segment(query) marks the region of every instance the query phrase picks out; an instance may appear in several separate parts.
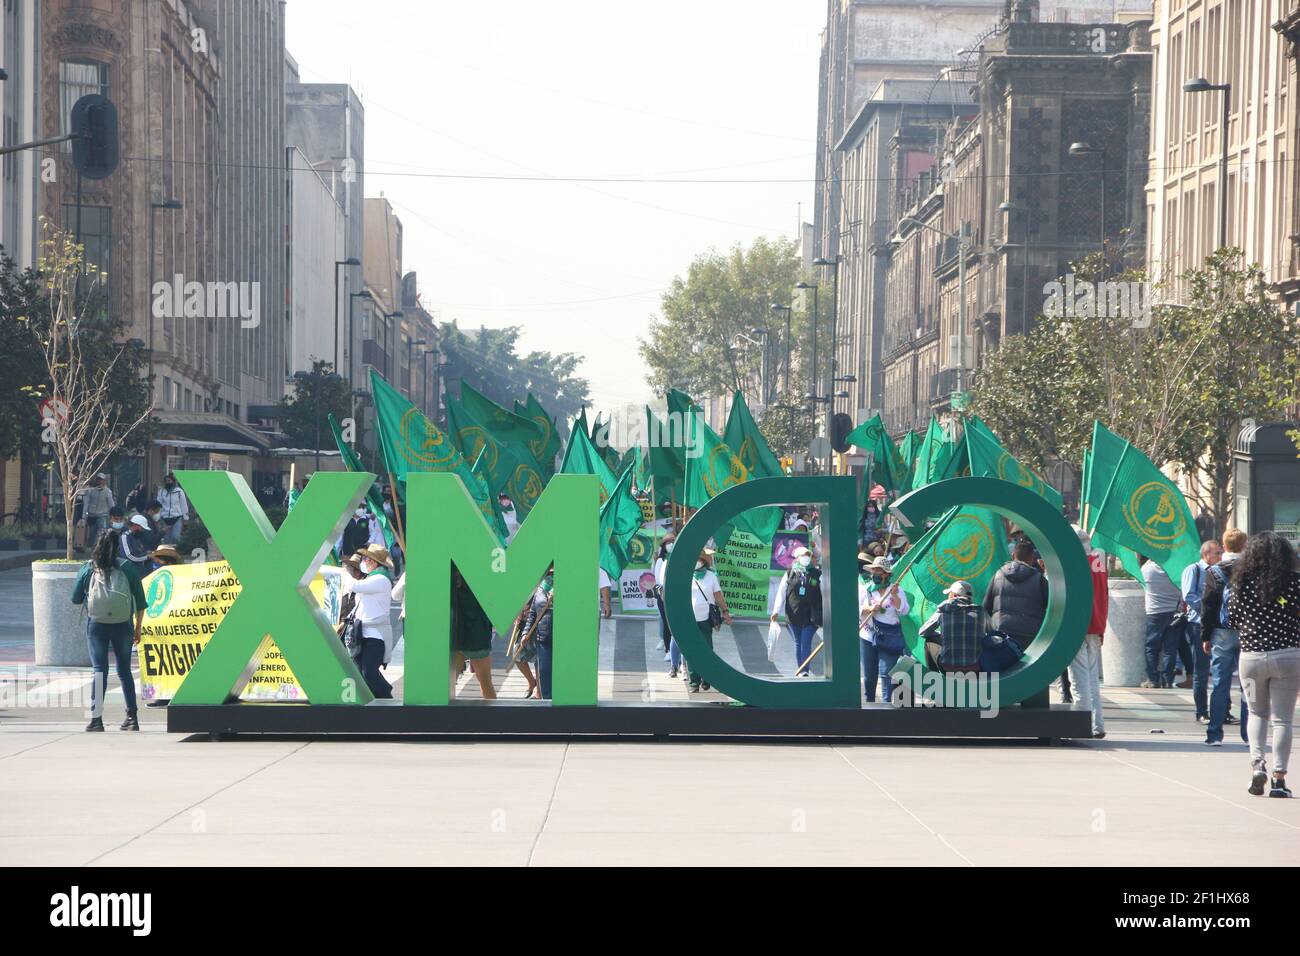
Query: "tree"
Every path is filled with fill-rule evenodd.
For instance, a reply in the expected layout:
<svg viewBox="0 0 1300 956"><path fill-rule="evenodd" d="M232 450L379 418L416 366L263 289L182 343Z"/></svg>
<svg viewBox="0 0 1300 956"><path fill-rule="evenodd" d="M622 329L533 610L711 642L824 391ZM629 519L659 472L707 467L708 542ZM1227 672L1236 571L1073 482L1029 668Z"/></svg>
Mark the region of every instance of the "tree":
<svg viewBox="0 0 1300 956"><path fill-rule="evenodd" d="M801 392L804 387L798 374L800 343L808 332L808 318L797 309L792 322L791 343L785 343L785 317L772 311L772 303L787 303L800 274L795 241L758 239L747 250L736 244L727 254L712 252L696 257L685 276L675 278L662 300L662 315L651 322L648 339L641 340L640 353L648 368L647 380L660 394L673 387L696 396L728 395L737 390L764 400L759 388L764 350L740 337L763 339L752 334L755 329L766 330L769 390L774 394L785 378L789 356L791 391Z"/></svg>
<svg viewBox="0 0 1300 956"><path fill-rule="evenodd" d="M448 384L464 379L489 398L508 409L512 409L515 401L523 402L530 391L547 411L562 422L578 413L589 396L589 381L575 374L583 358L573 353L530 352L520 357L516 349L521 330L518 326L496 329L461 330L455 321L442 324L439 335L440 347L445 358L442 372Z"/></svg>
<svg viewBox="0 0 1300 956"><path fill-rule="evenodd" d="M282 398L279 404L280 424L287 442L294 447L319 450L333 447L333 440L328 424L328 416L332 413L339 422L351 416L351 397L347 381L335 373L331 362L316 359L309 373L296 377L293 395Z"/></svg>
<svg viewBox="0 0 1300 956"><path fill-rule="evenodd" d="M1215 518L1224 523L1230 510L1231 449L1243 419L1281 416L1295 399L1300 347L1293 319L1271 302L1259 267L1244 265L1240 250L1225 248L1183 276L1187 305L1155 307L1148 312L1087 308L1041 317L1029 334L1009 340L993 353L976 376L971 412L982 417L1022 462L1041 471L1054 459L1079 462L1088 443L1094 418L1129 440L1159 465L1176 464L1188 477L1194 491L1209 497ZM1079 278L1089 281L1100 277L1100 260L1093 256L1078 267ZM1142 282L1142 273L1124 273L1111 281Z"/></svg>
<svg viewBox="0 0 1300 956"><path fill-rule="evenodd" d="M39 456L41 428L37 401L49 393L39 342L28 323L20 320L41 310L39 277L34 270L20 270L9 256L0 249L0 461L22 457L25 465L32 469Z"/></svg>
<svg viewBox="0 0 1300 956"><path fill-rule="evenodd" d="M797 454L806 454L815 433L816 421L807 409L807 403L802 400L804 389L800 387L796 393L792 382L792 394L780 394L777 401L766 409L759 422L759 428L773 453L780 457L793 457Z"/></svg>
<svg viewBox="0 0 1300 956"><path fill-rule="evenodd" d="M38 292L29 313L16 318L37 344L40 362L37 369L43 380L25 389L33 398L48 398L64 412L53 428L51 447L56 467L61 478L65 515L73 515L76 501L117 452L137 448L147 440L152 408L149 382L141 373L145 355L140 343L116 341L125 324L103 307L104 299L99 279L83 274L83 248L45 221L38 271ZM66 556L72 558L73 521L67 521Z"/></svg>

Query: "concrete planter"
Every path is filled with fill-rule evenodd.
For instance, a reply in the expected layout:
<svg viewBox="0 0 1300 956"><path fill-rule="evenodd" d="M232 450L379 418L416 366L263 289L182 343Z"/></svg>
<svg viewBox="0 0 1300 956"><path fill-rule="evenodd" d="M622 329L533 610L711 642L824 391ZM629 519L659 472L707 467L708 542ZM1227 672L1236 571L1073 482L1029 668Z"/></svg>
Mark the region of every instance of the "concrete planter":
<svg viewBox="0 0 1300 956"><path fill-rule="evenodd" d="M1139 582L1127 579L1111 580L1109 588L1110 599L1107 629L1102 648L1102 659L1105 685L1111 687L1138 687L1146 678L1144 589Z"/></svg>
<svg viewBox="0 0 1300 956"><path fill-rule="evenodd" d="M69 666L90 667L90 661L87 648L83 607L71 604L72 590L82 562L53 561L32 564L33 616L35 639L35 661L38 666Z"/></svg>

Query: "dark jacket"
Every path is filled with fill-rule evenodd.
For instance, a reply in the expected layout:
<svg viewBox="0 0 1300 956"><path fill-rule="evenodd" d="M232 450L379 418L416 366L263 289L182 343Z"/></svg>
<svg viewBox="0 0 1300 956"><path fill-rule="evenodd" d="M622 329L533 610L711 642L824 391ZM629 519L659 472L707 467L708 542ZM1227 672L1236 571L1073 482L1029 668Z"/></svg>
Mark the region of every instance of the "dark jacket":
<svg viewBox="0 0 1300 956"><path fill-rule="evenodd" d="M369 517L358 518L354 516L345 527L342 536L342 546L344 556L352 555L368 544L370 536Z"/></svg>
<svg viewBox="0 0 1300 956"><path fill-rule="evenodd" d="M805 572L792 568L787 572L784 608L788 622L793 627L823 627L822 596L820 586L821 568L811 567ZM805 593L800 595L801 587Z"/></svg>
<svg viewBox="0 0 1300 956"><path fill-rule="evenodd" d="M1229 580L1238 556L1234 555L1231 559L1221 561L1215 567L1220 573L1212 573L1207 569L1201 597L1201 610L1202 641L1209 641L1214 630L1223 627L1220 614L1222 607L1224 582Z"/></svg>
<svg viewBox="0 0 1300 956"><path fill-rule="evenodd" d="M990 615L993 630L1006 632L1026 644L1037 634L1042 625L1047 605L1048 586L1046 579L1038 569L1022 562L1013 560L1004 565L991 581L983 603L984 610Z"/></svg>
<svg viewBox="0 0 1300 956"><path fill-rule="evenodd" d="M522 634L528 635L536 621L536 630L533 634L533 639L544 646L550 646L552 642L553 610L553 602L549 605L538 603L535 595L530 601L523 625ZM545 611L541 613L544 607Z"/></svg>

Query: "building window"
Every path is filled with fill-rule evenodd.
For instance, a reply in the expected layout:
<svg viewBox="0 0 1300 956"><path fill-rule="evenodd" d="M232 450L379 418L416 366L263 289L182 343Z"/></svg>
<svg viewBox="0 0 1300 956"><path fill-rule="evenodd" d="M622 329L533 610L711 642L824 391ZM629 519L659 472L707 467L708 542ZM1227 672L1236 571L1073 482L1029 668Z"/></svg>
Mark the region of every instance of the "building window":
<svg viewBox="0 0 1300 956"><path fill-rule="evenodd" d="M73 106L83 95L96 94L107 96L109 92L108 65L97 61L61 61L59 68L59 85L62 122L62 136L72 133L71 114ZM60 144L64 152L71 152L71 142Z"/></svg>
<svg viewBox="0 0 1300 956"><path fill-rule="evenodd" d="M108 290L111 271L112 213L111 207L83 205L81 207L80 238L85 250L84 272L93 277L97 274L104 290ZM64 203L63 208L63 229L71 236L77 235L77 207L75 203Z"/></svg>

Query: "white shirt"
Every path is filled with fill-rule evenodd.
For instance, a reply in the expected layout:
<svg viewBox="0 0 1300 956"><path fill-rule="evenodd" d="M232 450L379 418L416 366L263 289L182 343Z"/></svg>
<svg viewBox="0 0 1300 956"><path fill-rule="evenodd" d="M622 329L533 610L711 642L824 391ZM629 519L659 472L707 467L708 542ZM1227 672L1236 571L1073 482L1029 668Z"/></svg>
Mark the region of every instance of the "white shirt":
<svg viewBox="0 0 1300 956"><path fill-rule="evenodd" d="M351 581L349 589L357 595L357 616L364 624L381 623L388 623L392 595L393 585L387 576L378 572L372 572L362 579Z"/></svg>
<svg viewBox="0 0 1300 956"><path fill-rule="evenodd" d="M868 617L870 610L878 606L882 608L872 619L886 624L895 625L900 624L900 615L906 615L911 610L906 592L900 587L895 598L888 597L889 584L885 585L877 590L870 590L868 585L860 583L859 587L860 609L860 619ZM865 628L859 634L864 637Z"/></svg>
<svg viewBox="0 0 1300 956"><path fill-rule="evenodd" d="M720 583L714 571L706 570L702 577L692 579L692 601L695 614L695 620L699 622L708 621L710 612L709 607L716 603L715 594L721 591Z"/></svg>
<svg viewBox="0 0 1300 956"><path fill-rule="evenodd" d="M161 518L187 518L189 507L187 498L182 488L177 484L170 491L163 486L157 490L156 499L162 507Z"/></svg>
<svg viewBox="0 0 1300 956"><path fill-rule="evenodd" d="M602 567L599 571L599 589L613 588L612 580L605 570Z"/></svg>
<svg viewBox="0 0 1300 956"><path fill-rule="evenodd" d="M664 585L664 574L667 563L667 559L662 557L656 559L653 566L653 573L657 586L662 589Z"/></svg>

